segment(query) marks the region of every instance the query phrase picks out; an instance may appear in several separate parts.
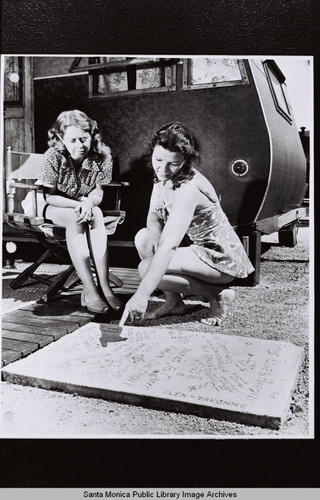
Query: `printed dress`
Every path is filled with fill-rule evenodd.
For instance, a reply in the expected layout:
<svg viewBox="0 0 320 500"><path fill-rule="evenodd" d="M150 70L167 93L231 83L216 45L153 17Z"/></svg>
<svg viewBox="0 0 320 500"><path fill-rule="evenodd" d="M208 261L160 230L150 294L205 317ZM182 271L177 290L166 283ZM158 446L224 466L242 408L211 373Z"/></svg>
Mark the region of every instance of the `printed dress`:
<svg viewBox="0 0 320 500"><path fill-rule="evenodd" d="M199 258L211 267L235 277L244 278L254 271L253 267L238 236L235 232L228 220L212 187L209 182L200 172L196 171L195 175L189 182L196 186L211 202L209 207L194 211L195 212L190 225L186 233L190 248L196 253ZM172 202L167 202L162 196L160 191L159 184L155 184L155 188L158 192L159 204L156 208L157 215L166 222L170 213L172 206Z"/></svg>
<svg viewBox="0 0 320 500"><path fill-rule="evenodd" d="M51 147L44 153L42 162L39 169L37 183L49 187L56 187L57 194L70 198L77 199L87 195L98 185L108 184L111 180L112 176L112 161L111 156L102 160L98 154L92 153L85 158L79 168L76 167L70 155L66 152L64 157L59 151Z"/></svg>

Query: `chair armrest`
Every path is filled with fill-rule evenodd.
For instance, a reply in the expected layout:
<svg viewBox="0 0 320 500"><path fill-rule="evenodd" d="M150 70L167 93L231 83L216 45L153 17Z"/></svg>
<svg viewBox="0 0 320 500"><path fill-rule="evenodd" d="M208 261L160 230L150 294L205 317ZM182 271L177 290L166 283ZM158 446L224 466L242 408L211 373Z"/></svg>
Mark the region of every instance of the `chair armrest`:
<svg viewBox="0 0 320 500"><path fill-rule="evenodd" d="M43 187L41 185L29 184L21 182L18 182L11 178L7 180L6 185L7 190L7 194L11 192L11 190L15 190L13 189L17 187L19 188L23 188L33 190L38 190Z"/></svg>
<svg viewBox="0 0 320 500"><path fill-rule="evenodd" d="M12 178L8 178L6 182L6 191L8 203L8 212L13 214L14 210L14 200L16 192L16 188L22 188L27 190L32 193L32 197L34 210L33 209L34 214L37 214L37 192L42 186L34 184L28 184L24 182L19 182Z"/></svg>
<svg viewBox="0 0 320 500"><path fill-rule="evenodd" d="M38 188L42 188L42 186L36 185L32 185L24 183L19 182L15 182L14 185L14 187L25 188L27 189L36 191L40 189Z"/></svg>
<svg viewBox="0 0 320 500"><path fill-rule="evenodd" d="M10 226L19 227L31 228L35 229L44 224L44 218L42 217L33 217L18 213L8 213L4 214L4 219Z"/></svg>

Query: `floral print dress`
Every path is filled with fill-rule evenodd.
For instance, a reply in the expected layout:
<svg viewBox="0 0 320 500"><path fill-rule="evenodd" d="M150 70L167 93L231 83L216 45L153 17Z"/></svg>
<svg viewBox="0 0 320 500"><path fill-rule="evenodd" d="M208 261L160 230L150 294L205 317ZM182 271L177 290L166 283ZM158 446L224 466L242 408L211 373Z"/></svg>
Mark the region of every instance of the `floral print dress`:
<svg viewBox="0 0 320 500"><path fill-rule="evenodd" d="M208 189L208 181L200 172L196 171L195 175L189 182L196 186L211 202L209 207L196 210L186 234L189 245L199 258L211 267L235 277L244 278L254 271L253 267L238 236L235 232L227 218L213 189ZM158 184L155 184L156 190L158 190L159 204L155 209L159 217L166 222L170 213L172 206L172 201L167 202L163 197Z"/></svg>
<svg viewBox="0 0 320 500"><path fill-rule="evenodd" d="M111 180L112 176L112 157L103 159L94 153L90 153L83 161L80 168L76 168L70 154L66 153L66 158L55 148L51 147L43 154L43 159L38 172L38 184L42 184L49 187L56 187L57 194L71 198L76 199L86 196L98 185L108 184Z"/></svg>

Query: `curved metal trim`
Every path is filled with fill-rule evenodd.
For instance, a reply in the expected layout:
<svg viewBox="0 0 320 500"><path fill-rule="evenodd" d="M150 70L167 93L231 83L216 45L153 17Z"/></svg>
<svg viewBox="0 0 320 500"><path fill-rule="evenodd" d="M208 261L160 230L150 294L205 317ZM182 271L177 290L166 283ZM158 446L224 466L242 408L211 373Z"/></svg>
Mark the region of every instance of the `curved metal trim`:
<svg viewBox="0 0 320 500"><path fill-rule="evenodd" d="M273 153L271 137L271 133L268 122L267 120L265 111L261 97L261 94L259 90L252 65L253 62L250 60L248 60L254 82L255 82L255 86L261 107L264 118L268 133L269 140L270 156L269 173L268 180L263 199L255 217L254 222L256 222L257 221L260 214L264 205L268 192L270 185L272 170ZM265 78L267 77L264 74Z"/></svg>

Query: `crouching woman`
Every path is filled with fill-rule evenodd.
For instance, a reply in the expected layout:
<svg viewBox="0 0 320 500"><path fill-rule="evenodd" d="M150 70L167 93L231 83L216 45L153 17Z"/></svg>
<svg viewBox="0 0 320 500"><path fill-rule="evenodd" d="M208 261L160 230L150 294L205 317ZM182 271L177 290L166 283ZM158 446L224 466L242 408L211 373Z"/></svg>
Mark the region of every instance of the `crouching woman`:
<svg viewBox="0 0 320 500"><path fill-rule="evenodd" d="M178 122L173 122L159 129L152 139L149 156L155 174L155 178L147 220L147 227L139 230L134 241L141 260L139 271L142 280L136 292L126 305L120 323L124 324L127 319L154 319L168 315L184 314L186 309L180 293L206 297L210 302L209 316L201 321L210 325L220 325L235 297L235 291L229 287L234 278L246 278L254 269L237 235L233 229L221 207L218 197L212 185L195 167L199 159L194 139L188 130ZM156 311L146 313L149 298L156 288L163 290L166 301Z"/></svg>

